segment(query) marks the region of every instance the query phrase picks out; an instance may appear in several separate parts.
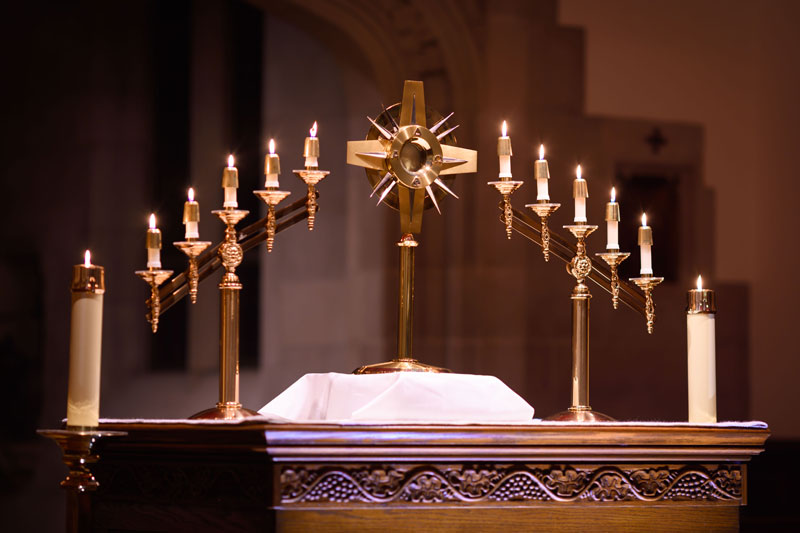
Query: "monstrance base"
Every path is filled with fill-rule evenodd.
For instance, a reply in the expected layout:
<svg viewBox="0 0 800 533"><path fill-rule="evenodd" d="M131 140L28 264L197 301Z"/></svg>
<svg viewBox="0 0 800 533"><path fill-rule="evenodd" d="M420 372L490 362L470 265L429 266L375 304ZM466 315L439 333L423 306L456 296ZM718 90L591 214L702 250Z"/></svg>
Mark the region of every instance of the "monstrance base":
<svg viewBox="0 0 800 533"><path fill-rule="evenodd" d="M353 371L353 374L375 374L399 372L419 372L442 373L451 373L451 370L421 363L414 359L396 359L387 362L369 365L360 367Z"/></svg>
<svg viewBox="0 0 800 533"><path fill-rule="evenodd" d="M234 420L243 419L255 416L259 416L259 413L250 409L240 406L236 407L228 406L219 406L204 410L191 416L190 419L197 420Z"/></svg>
<svg viewBox="0 0 800 533"><path fill-rule="evenodd" d="M569 408L569 409L550 416L544 419L546 421L584 422L614 422L616 420L609 416L599 412L595 411L590 408Z"/></svg>

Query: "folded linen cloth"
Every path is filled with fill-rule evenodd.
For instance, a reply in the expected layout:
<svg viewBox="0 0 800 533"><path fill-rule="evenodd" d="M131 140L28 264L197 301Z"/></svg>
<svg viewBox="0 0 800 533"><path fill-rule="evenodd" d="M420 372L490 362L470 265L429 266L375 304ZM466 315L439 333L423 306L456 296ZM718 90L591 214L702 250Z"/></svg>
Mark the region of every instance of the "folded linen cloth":
<svg viewBox="0 0 800 533"><path fill-rule="evenodd" d="M531 421L535 409L495 376L465 374L400 372L385 374L359 375L332 373L318 373L306 374L258 411L264 416L294 421L331 421L366 420L380 422L438 422L459 421L500 423Z"/></svg>

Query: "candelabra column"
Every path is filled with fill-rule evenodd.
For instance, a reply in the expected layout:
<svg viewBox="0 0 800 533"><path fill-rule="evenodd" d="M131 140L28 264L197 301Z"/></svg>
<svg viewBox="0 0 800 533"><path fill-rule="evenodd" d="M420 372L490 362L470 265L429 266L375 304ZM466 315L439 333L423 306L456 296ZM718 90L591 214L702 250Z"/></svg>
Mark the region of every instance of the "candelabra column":
<svg viewBox="0 0 800 533"><path fill-rule="evenodd" d="M566 410L549 417L548 420L569 421L579 422L586 421L610 421L614 418L592 410L589 401L589 315L591 294L585 282L592 269L591 259L586 254L585 238L596 230L598 226L585 224L563 226L577 238L576 254L567 266L567 272L575 278L577 283L570 296L572 304L572 379L571 406Z"/></svg>
<svg viewBox="0 0 800 533"><path fill-rule="evenodd" d="M400 275L398 309L398 326L397 359L402 360L413 360L412 348L414 289L414 266L415 250L418 245L411 234L405 234L398 244L400 251Z"/></svg>
<svg viewBox="0 0 800 533"><path fill-rule="evenodd" d="M226 224L225 239L219 249L220 258L225 272L219 285L220 293L220 357L219 400L215 407L193 415L192 419L237 419L257 415L255 411L243 407L239 401L239 333L240 313L239 298L242 285L235 271L243 259L243 248L238 244L235 225L247 215L249 211L233 209L212 211Z"/></svg>

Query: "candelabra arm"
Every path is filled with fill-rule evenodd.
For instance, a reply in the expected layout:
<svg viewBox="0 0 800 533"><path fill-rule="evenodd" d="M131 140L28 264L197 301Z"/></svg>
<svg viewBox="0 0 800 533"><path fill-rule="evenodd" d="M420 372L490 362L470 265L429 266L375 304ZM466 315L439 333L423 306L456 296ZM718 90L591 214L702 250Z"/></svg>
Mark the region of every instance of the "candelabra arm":
<svg viewBox="0 0 800 533"><path fill-rule="evenodd" d="M514 208L512 226L513 230L534 243L542 247L542 228L540 222L518 210ZM619 281L619 301L626 306L644 316L646 315L645 306L646 302L644 292L636 288L634 284L624 280ZM569 243L559 232L550 231L550 255L566 263L570 263L576 252L576 246ZM605 264L599 264L593 268L587 278L610 294L612 293L611 282L611 271ZM501 212L500 221L504 223L504 217ZM498 208L503 209L502 203Z"/></svg>
<svg viewBox="0 0 800 533"><path fill-rule="evenodd" d="M534 204L526 204L526 207L530 209L538 215L540 219L540 226L541 244L543 253L543 257L546 262L549 262L550 254L550 231L548 221L549 217L562 205L558 203L550 203L546 201L541 201ZM513 210L511 216L512 220L509 224L509 228L513 226Z"/></svg>
<svg viewBox="0 0 800 533"><path fill-rule="evenodd" d="M508 179L499 179L501 180L487 182L487 184L492 186L501 194L502 198L503 221L505 226L507 238L510 239L512 234L513 210L510 199L512 194L519 188L525 183L521 181L515 181Z"/></svg>
<svg viewBox="0 0 800 533"><path fill-rule="evenodd" d="M618 266L626 259L630 256L630 253L616 251L608 251L604 253L597 253L596 255L605 261L609 265L611 276L610 284L612 299L612 303L614 310L618 309L620 297L620 282L618 274Z"/></svg>
<svg viewBox="0 0 800 533"><path fill-rule="evenodd" d="M308 227L309 231L313 231L315 222L315 218L317 210L316 185L328 175L330 171L321 170L311 167L301 170L293 170L294 173L307 184L307 191L306 208L308 215Z"/></svg>
<svg viewBox="0 0 800 533"><path fill-rule="evenodd" d="M161 304L161 315L184 297L190 294L189 269L177 275L160 287L159 293ZM308 215L306 208L306 198L303 198L275 211L277 234L306 219ZM238 242L242 247L244 254L266 240L266 230L267 216L251 224L238 232ZM219 249L223 242L209 248L197 256L198 284L222 267L222 263L219 257Z"/></svg>
<svg viewBox="0 0 800 533"><path fill-rule="evenodd" d="M188 239L184 241L175 242L174 245L182 251L188 258L189 266L187 279L188 279L189 294L192 304L196 303L197 299L199 280L199 275L197 257L207 248L211 245L211 242Z"/></svg>
<svg viewBox="0 0 800 533"><path fill-rule="evenodd" d="M254 194L260 198L268 207L268 211L266 223L266 244L268 252L272 252L274 244L277 227L276 216L276 207L280 202L291 194L290 192L277 190L277 189L267 188L269 189L258 191L254 191Z"/></svg>
<svg viewBox="0 0 800 533"><path fill-rule="evenodd" d="M645 309L646 325L648 334L652 334L654 330L655 314L655 306L652 295L653 289L662 282L664 278L649 275L636 278L631 278L632 283L633 282L642 289L645 295Z"/></svg>

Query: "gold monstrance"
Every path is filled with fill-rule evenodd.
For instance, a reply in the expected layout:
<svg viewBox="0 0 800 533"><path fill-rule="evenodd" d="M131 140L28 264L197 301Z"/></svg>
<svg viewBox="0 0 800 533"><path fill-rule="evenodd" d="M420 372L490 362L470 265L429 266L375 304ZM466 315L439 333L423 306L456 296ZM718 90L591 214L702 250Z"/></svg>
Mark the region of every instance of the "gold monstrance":
<svg viewBox="0 0 800 533"><path fill-rule="evenodd" d="M368 117L371 124L366 140L348 142L347 163L366 168L367 177L373 187L372 196L380 191L379 201L399 211L402 237L397 244L400 249L400 269L397 354L392 361L361 367L356 370L356 374L384 373L402 371L431 372L447 372L447 370L420 363L412 355L414 256L418 244L413 235L421 231L423 210L434 206L440 214L439 202L447 193L458 198L448 186L453 180L452 174L477 172L477 151L456 147L453 132L458 126L449 126L448 121L454 113L444 117L425 107L423 82L406 80L404 86L402 102L386 108L375 120Z"/></svg>

